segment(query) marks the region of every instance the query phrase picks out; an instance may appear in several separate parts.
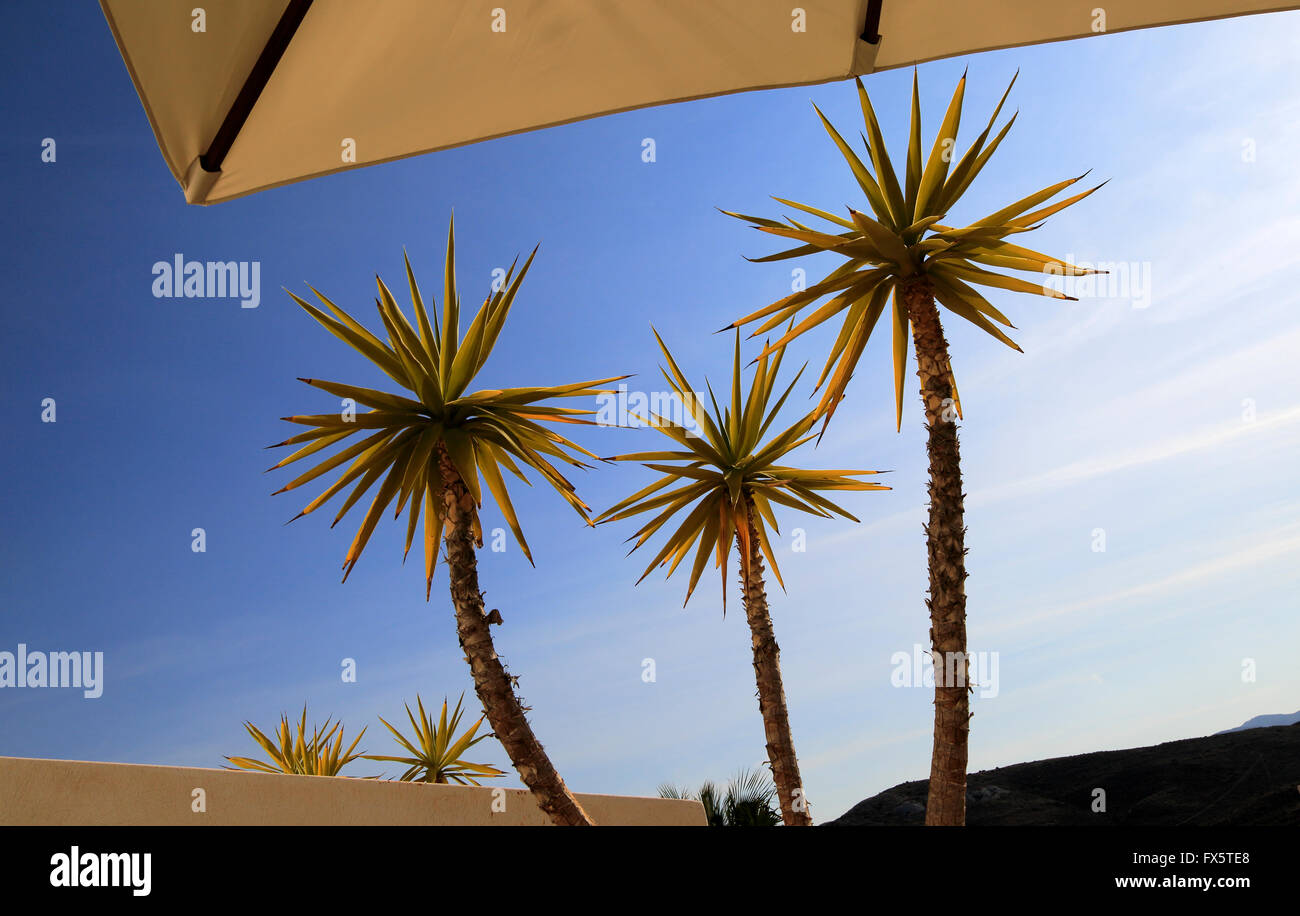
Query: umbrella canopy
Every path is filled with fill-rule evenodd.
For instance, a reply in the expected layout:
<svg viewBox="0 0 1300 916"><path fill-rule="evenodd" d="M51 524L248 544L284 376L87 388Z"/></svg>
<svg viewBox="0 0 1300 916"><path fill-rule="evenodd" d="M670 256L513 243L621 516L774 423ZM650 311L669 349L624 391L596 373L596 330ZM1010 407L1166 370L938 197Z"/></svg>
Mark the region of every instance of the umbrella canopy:
<svg viewBox="0 0 1300 916"><path fill-rule="evenodd" d="M190 203L209 204L315 176L618 111L739 91L819 83L966 53L1160 25L1296 8L1273 0L1132 0L1099 8L1096 0L513 0L503 7L465 1L389 0L376 4L342 0L225 0L197 9L192 0L100 0L167 163Z"/></svg>

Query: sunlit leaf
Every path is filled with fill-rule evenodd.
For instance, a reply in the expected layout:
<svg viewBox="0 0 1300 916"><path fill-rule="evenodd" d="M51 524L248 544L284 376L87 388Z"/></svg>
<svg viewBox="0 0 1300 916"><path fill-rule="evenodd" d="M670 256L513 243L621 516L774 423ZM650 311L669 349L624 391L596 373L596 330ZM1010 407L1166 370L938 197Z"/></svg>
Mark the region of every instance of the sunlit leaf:
<svg viewBox="0 0 1300 916"><path fill-rule="evenodd" d="M666 421L653 424L659 431L675 441L680 448L617 455L605 460L639 462L662 477L601 513L594 522L604 524L651 512L658 513L631 537L634 553L673 518L685 513L640 576L642 580L660 566L667 566L669 576L688 555L694 554L687 585L688 602L711 556L722 577L724 612L726 599L726 563L733 544L739 553L743 577L751 576L752 539L757 536L762 553L780 580L764 526L777 527L771 501L822 517L832 514L812 500L785 495L792 490L887 489L876 484L859 486L858 477L877 472L853 470L815 471L775 464L778 460L808 440L817 413L809 414L759 445L793 387L791 382L773 402L784 345L770 345L760 355L747 391L741 374L738 331L733 346L732 381L728 409L720 411L714 398L708 427L719 432L711 441L690 434L679 425ZM669 366L664 373L683 390L693 390L682 370L656 332L656 337Z"/></svg>
<svg viewBox="0 0 1300 916"><path fill-rule="evenodd" d="M302 446L275 468L319 454L319 461L277 492L293 489L337 470L338 476L299 515L308 514L348 486L352 488L334 520L336 524L365 496L371 500L343 563L345 580L361 557L386 507L395 506L395 517L408 512L404 552L409 551L423 511L426 590L428 596L444 527L442 518L443 460L454 470L475 501L469 525L477 533L483 529L478 515L485 489L497 505L528 560L532 558L500 468L528 484L525 471L531 467L589 523L588 508L553 461L586 468L583 457L596 458L593 453L549 428L552 424L591 425L590 410L558 407L546 401L613 394L605 386L626 376L547 386L465 392L491 353L537 250L516 271L513 263L499 289L488 293L461 336L453 224L448 233L441 309L423 296L407 257L403 263L416 321L412 325L388 286L378 277L376 304L386 340L370 332L350 314L313 289L326 308L322 310L289 293L303 310L406 389L402 394L318 379L304 379L309 385L371 409L295 416L284 419L313 429L277 444Z"/></svg>
<svg viewBox="0 0 1300 916"><path fill-rule="evenodd" d="M845 158L875 217L851 208L847 222L830 209L776 197L777 202L813 217L809 224L729 213L767 234L803 243L798 247L750 260L767 261L828 252L843 260L828 274L804 289L750 312L727 327L751 327L755 337L784 324L788 329L773 343L766 344L761 356L769 355L833 319L839 326L815 386L822 394L814 412L823 420L823 433L840 402L885 308L884 297L893 296L890 321L896 426L900 430L912 325L907 303L927 308L942 306L1019 351L997 325L1012 326L1009 318L974 286L1062 299L1070 298L1034 279L999 273L999 269L1063 276L1095 272L1008 242L1007 237L1036 230L1047 218L1087 197L1102 185L1052 203L1053 199L1084 176L1052 184L963 226L948 224L948 214L961 206L963 196L1006 137L1016 115L994 132L1016 77L1010 81L982 130L959 158L955 145L965 96L966 76L959 80L927 156L923 157L919 80L914 69L908 138L903 169L891 162L875 108L861 79L856 82L869 163L859 158L820 110L815 111L837 149Z"/></svg>

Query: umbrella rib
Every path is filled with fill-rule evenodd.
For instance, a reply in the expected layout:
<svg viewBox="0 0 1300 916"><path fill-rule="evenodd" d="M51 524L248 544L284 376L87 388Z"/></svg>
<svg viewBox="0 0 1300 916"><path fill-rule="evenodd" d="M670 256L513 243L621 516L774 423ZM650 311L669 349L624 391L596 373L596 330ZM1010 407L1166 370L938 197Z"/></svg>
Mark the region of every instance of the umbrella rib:
<svg viewBox="0 0 1300 916"><path fill-rule="evenodd" d="M277 24L205 153L200 156L200 164L205 172L219 172L226 156L314 0L290 0Z"/></svg>
<svg viewBox="0 0 1300 916"><path fill-rule="evenodd" d="M883 0L869 0L863 31L860 36L861 40L874 45L880 42L881 36L878 30Z"/></svg>

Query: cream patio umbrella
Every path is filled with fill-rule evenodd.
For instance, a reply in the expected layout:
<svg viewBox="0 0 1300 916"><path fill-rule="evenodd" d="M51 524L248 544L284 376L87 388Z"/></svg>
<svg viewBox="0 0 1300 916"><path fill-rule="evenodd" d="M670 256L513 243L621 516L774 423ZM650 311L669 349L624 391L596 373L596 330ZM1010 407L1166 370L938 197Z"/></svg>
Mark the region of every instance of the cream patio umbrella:
<svg viewBox="0 0 1300 916"><path fill-rule="evenodd" d="M740 91L820 83L962 54L1147 27L1300 7L1271 0L1096 0L496 0L487 3L462 0L212 0L199 8L193 0L100 0L167 163L191 204L216 203L302 179L619 111Z"/></svg>

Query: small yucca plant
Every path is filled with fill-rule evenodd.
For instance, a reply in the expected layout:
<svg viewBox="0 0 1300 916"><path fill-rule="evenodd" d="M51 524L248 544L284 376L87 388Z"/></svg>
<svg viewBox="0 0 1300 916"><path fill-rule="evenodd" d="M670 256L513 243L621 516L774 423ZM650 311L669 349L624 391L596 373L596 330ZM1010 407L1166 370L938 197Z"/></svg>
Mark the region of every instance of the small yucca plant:
<svg viewBox="0 0 1300 916"><path fill-rule="evenodd" d="M318 776L338 776L344 766L363 755L353 752L366 731L364 727L346 751L341 751L345 733L341 722L332 723L328 719L323 726L314 726L309 738L306 732L307 711L305 706L295 734L286 715L282 715L274 741L249 721L245 721L244 726L254 741L266 751L270 761L265 761L242 757L226 757L234 766L226 769L243 769L269 773Z"/></svg>
<svg viewBox="0 0 1300 916"><path fill-rule="evenodd" d="M467 750L492 735L475 736L485 717L481 715L464 733L457 737L462 715L463 692L449 720L447 700L443 702L438 723L434 723L423 707L422 700L417 693L418 720L409 707L405 706L415 736L412 741L381 717L382 721L409 756L366 755L365 759L405 764L409 768L399 777L399 781L468 785L480 785L476 778L500 778L505 772L491 765L469 762L461 757Z"/></svg>

